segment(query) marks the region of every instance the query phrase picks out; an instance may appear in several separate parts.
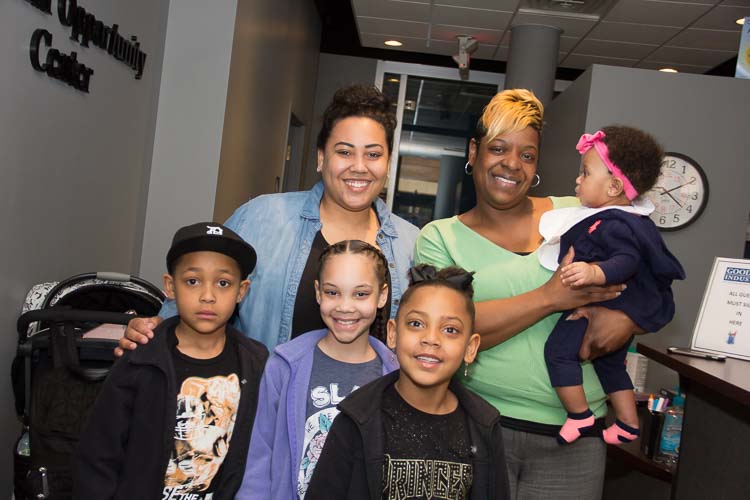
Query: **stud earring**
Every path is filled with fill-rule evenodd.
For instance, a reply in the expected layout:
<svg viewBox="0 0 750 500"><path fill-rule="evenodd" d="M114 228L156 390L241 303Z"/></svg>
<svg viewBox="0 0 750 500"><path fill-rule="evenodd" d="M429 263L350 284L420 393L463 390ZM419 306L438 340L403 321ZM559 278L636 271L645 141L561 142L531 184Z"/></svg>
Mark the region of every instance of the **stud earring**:
<svg viewBox="0 0 750 500"><path fill-rule="evenodd" d="M466 162L464 170L466 175L471 176L473 171L473 169L472 165L468 162Z"/></svg>

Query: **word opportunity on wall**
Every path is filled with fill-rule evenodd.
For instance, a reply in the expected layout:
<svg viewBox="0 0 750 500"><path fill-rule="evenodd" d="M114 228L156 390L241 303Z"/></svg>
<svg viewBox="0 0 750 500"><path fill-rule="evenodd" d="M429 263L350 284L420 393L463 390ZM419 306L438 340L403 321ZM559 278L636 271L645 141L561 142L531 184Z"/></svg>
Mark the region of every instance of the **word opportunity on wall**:
<svg viewBox="0 0 750 500"><path fill-rule="evenodd" d="M142 79L147 54L142 51L137 36L123 37L119 32L118 24L106 25L83 7L78 5L77 0L57 0L57 17L62 25L71 29L69 38L83 47L96 46L114 58L130 67L135 72L134 79ZM40 28L33 32L30 43L30 58L32 67L36 70L45 73L50 77L64 82L80 91L88 93L93 69L80 62L75 51L68 54L51 47L53 36L47 30ZM52 15L52 0L24 0L42 12ZM43 43L47 48L46 56L42 59L40 49Z"/></svg>

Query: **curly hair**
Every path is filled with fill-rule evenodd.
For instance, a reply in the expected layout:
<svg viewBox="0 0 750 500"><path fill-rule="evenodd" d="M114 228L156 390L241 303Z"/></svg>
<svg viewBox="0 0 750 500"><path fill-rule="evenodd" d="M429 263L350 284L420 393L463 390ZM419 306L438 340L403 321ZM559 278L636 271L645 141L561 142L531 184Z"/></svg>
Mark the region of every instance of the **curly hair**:
<svg viewBox="0 0 750 500"><path fill-rule="evenodd" d="M477 124L476 133L476 138L483 140L487 139L491 141L501 135L517 132L527 127L531 127L541 134L543 122L544 107L531 90L523 89L506 89L496 94L484 109L483 113Z"/></svg>
<svg viewBox="0 0 750 500"><path fill-rule="evenodd" d="M394 133L397 123L395 109L390 99L374 86L352 85L338 89L334 95L333 99L324 112L322 125L317 138L317 148L323 151L333 129L338 121L351 117L365 117L374 120L384 128L389 154L392 150Z"/></svg>
<svg viewBox="0 0 750 500"><path fill-rule="evenodd" d="M368 243L360 240L344 240L328 246L324 249L319 258L317 279L318 278L319 283L325 266L332 256L344 254L360 254L369 256L374 262L374 268L378 283L379 288L378 292L386 286L390 289L390 274L388 271L388 263L383 253L379 249ZM386 338L386 327L389 317L389 313L385 306L378 309L375 319L369 330L370 335L384 342Z"/></svg>
<svg viewBox="0 0 750 500"><path fill-rule="evenodd" d="M605 135L603 140L608 149L610 159L623 173L630 181L638 193L642 194L650 190L656 182L660 173L664 153L663 149L653 136L640 129L621 125L614 125L601 128Z"/></svg>
<svg viewBox="0 0 750 500"><path fill-rule="evenodd" d="M469 273L462 268L457 266L451 266L439 270L433 266L426 264L421 264L413 267L410 271L410 285L402 295L396 317L397 319L413 295L416 290L427 286L448 288L456 291L463 296L467 312L468 312L472 322L470 330L473 330L475 314L475 306L473 300L474 291L471 277L474 273ZM420 274L426 276L418 281L414 280L414 274Z"/></svg>

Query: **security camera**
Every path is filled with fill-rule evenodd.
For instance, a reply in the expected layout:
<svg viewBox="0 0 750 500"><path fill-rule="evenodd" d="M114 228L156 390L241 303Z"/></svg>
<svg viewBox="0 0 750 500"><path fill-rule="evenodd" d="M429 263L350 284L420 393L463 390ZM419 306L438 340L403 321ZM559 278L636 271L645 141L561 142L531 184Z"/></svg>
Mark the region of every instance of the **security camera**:
<svg viewBox="0 0 750 500"><path fill-rule="evenodd" d="M470 54L476 51L478 47L478 41L470 36L460 35L456 37L458 39L459 53L453 56L453 60L457 63L462 81L468 79L468 73L470 61Z"/></svg>

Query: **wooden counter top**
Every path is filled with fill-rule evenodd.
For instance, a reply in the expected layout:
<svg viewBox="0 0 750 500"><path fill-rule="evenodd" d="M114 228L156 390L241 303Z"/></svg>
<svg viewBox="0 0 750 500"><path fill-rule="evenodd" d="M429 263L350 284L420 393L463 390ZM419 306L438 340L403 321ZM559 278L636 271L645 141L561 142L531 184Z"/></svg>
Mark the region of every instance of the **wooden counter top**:
<svg viewBox="0 0 750 500"><path fill-rule="evenodd" d="M697 382L738 403L750 408L750 361L727 358L725 362L720 362L676 354L669 354L665 347L651 345L647 342L638 341L637 351L647 357L675 371L680 375Z"/></svg>

